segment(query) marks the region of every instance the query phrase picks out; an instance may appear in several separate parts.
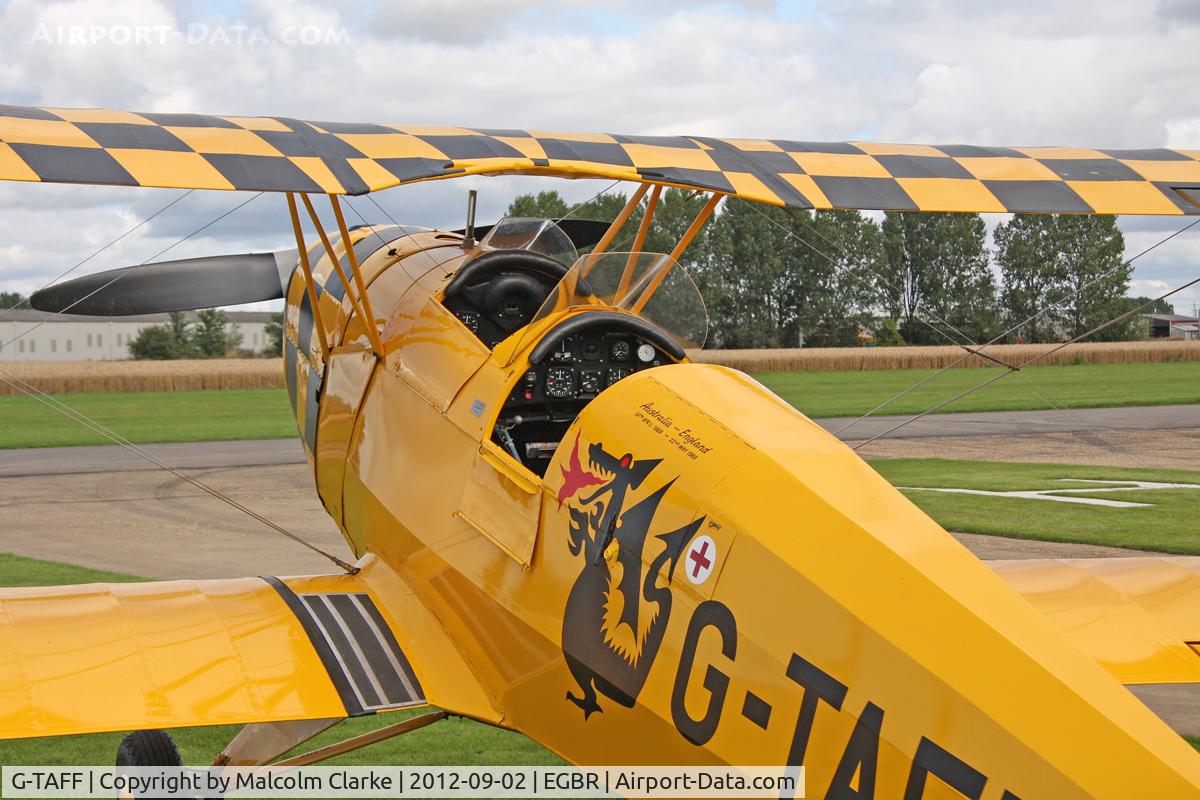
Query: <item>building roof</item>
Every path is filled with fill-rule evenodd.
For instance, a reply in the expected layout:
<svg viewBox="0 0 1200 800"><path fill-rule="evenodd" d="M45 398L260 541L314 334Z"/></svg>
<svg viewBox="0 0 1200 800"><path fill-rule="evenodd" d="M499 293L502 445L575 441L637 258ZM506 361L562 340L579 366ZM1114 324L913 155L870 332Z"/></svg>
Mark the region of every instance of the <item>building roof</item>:
<svg viewBox="0 0 1200 800"><path fill-rule="evenodd" d="M34 322L59 323L82 322L128 322L161 324L169 321L169 315L165 313L155 314L120 316L102 316L59 314L28 309L0 310L0 322ZM271 320L272 312L227 311L228 318L231 323L265 323ZM184 316L191 322L197 321L198 317L195 311L187 311Z"/></svg>
<svg viewBox="0 0 1200 800"><path fill-rule="evenodd" d="M1178 322L1195 323L1200 322L1196 317L1176 314L1148 314L1147 316L1153 320L1173 323Z"/></svg>

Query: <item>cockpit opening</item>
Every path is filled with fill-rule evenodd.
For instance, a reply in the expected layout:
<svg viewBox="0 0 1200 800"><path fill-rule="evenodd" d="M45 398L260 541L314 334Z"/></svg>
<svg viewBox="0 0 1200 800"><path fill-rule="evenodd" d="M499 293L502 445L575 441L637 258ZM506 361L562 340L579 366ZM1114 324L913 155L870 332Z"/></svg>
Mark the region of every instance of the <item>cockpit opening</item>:
<svg viewBox="0 0 1200 800"><path fill-rule="evenodd" d="M709 323L700 293L684 269L666 255L651 253L593 253L579 258L569 269L563 261L565 235L546 221L517 220L486 237L483 243L504 246L479 255L462 266L445 288L443 304L490 349L512 336L516 345L506 348L509 366L517 359L527 360L503 401L491 434L492 441L532 472L543 477L566 431L586 405L606 389L637 371L686 360L685 347L702 348ZM522 229L533 236L528 245L518 248Z"/></svg>
<svg viewBox="0 0 1200 800"><path fill-rule="evenodd" d="M493 440L536 475L543 476L567 429L586 405L608 387L638 371L681 361L685 358L685 350L664 331L651 323L622 311L606 310L588 310L568 317L548 332L531 351L527 370L516 382L505 401L493 431Z"/></svg>

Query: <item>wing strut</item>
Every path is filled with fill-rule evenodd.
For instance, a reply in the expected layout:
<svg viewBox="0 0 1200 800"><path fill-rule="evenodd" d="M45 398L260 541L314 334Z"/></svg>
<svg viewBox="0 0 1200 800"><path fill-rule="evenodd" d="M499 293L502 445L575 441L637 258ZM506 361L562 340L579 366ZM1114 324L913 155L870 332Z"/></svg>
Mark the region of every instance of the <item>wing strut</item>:
<svg viewBox="0 0 1200 800"><path fill-rule="evenodd" d="M276 763L272 766L305 766L338 756L369 745L428 726L449 716L447 712L440 710L411 718L395 724L359 735Z"/></svg>
<svg viewBox="0 0 1200 800"><path fill-rule="evenodd" d="M339 223L342 244L348 256L350 266L355 276L353 283L346 275L339 258L337 258L328 236L307 194L301 193L300 198L306 209L327 254L343 286L354 310L362 321L366 334L377 357L382 359L384 355L374 316L368 314L365 306L359 300L366 300L366 291L357 264L349 234L336 199L330 194L331 203Z"/></svg>
<svg viewBox="0 0 1200 800"><path fill-rule="evenodd" d="M328 363L330 352L325 325L322 318L322 314L318 300L310 261L300 222L294 194L289 191L286 196L301 265L306 278L306 291L314 317L314 327L316 328L324 362Z"/></svg>
<svg viewBox="0 0 1200 800"><path fill-rule="evenodd" d="M711 216L724 195L717 193L713 193L710 197L672 251L667 262L643 291L631 310L635 314L639 314L663 282L670 271L682 256L694 238Z"/></svg>

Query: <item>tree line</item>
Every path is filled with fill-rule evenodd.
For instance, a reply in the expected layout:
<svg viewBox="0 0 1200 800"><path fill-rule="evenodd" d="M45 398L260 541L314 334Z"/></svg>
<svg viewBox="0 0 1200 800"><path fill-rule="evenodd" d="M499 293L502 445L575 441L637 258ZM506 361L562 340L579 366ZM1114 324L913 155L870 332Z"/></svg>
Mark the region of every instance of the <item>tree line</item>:
<svg viewBox="0 0 1200 800"><path fill-rule="evenodd" d="M1016 215L996 228L991 246L980 214L886 212L880 222L857 211L794 211L729 198L681 258L704 296L710 319L709 347L756 348L858 345L868 336L878 344L938 344L992 341L1057 342L1088 332L1148 300L1127 297L1133 267L1124 261L1124 240L1113 216ZM645 251L669 252L705 202L704 195L668 188L659 201ZM510 216L561 218L571 209L556 191L517 196L507 209ZM612 220L626 203L626 196L606 193L570 212L572 217ZM1095 341L1143 338L1144 319L1136 315L1096 332ZM628 249L645 206L644 200L610 250ZM1170 305L1161 302L1152 310L1170 313Z"/></svg>
<svg viewBox="0 0 1200 800"><path fill-rule="evenodd" d="M165 324L142 327L128 347L131 356L136 359L166 360L188 358L222 358L240 348L243 338L236 325L230 325L228 314L220 309L205 309L197 312L197 322L190 322L183 312L171 312ZM281 338L277 347L274 340L272 325L267 323L268 344L263 353L274 354L282 351ZM276 329L281 337L282 327L280 323Z"/></svg>

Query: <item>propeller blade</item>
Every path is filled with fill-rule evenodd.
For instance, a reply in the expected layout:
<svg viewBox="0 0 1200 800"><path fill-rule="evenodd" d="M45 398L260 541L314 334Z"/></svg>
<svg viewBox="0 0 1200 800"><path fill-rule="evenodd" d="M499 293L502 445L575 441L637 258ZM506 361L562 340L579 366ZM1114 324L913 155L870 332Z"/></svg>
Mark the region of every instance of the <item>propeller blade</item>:
<svg viewBox="0 0 1200 800"><path fill-rule="evenodd" d="M275 252L202 257L154 263L105 271L59 283L34 293L30 299L31 306L40 311L81 315L120 316L200 309L277 299L284 296L284 288L297 260L297 250Z"/></svg>

